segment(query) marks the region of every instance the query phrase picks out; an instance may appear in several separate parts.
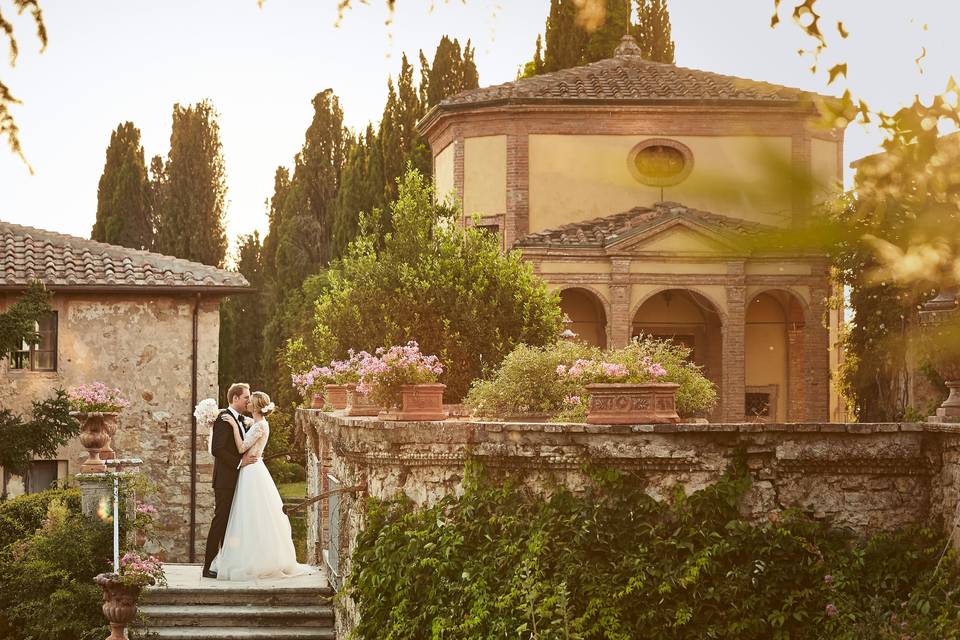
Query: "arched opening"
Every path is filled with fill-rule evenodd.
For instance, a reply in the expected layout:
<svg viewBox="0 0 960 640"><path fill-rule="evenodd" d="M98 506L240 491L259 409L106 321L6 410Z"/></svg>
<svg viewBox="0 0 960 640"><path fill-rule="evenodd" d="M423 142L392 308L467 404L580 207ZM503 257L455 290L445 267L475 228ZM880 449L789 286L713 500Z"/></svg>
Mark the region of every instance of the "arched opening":
<svg viewBox="0 0 960 640"><path fill-rule="evenodd" d="M572 322L569 328L577 335L578 339L589 344L603 348L607 348L607 335L606 328L607 320L603 305L597 295L587 289L577 288L570 288L560 292L560 304L562 313L566 314Z"/></svg>
<svg viewBox="0 0 960 640"><path fill-rule="evenodd" d="M721 390L722 356L722 319L716 307L703 295L686 289L669 289L658 293L647 299L636 312L632 324L632 336L651 335L660 338L666 338L690 348L692 361L702 367L705 376ZM719 416L720 406L719 402L712 418Z"/></svg>
<svg viewBox="0 0 960 640"><path fill-rule="evenodd" d="M803 419L804 312L801 302L789 291L773 290L754 295L747 307L745 321L745 413L748 420L767 421L797 421Z"/></svg>

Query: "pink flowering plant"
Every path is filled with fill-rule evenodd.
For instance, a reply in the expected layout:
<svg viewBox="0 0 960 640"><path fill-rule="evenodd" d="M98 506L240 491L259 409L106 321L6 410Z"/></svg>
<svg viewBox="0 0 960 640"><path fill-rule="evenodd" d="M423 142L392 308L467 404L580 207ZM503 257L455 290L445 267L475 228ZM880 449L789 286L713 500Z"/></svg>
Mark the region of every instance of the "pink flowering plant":
<svg viewBox="0 0 960 640"><path fill-rule="evenodd" d="M111 388L101 382L92 382L94 383L80 385L70 390L68 394L71 410L83 413L101 412L106 413L115 413L130 405L128 401L122 394L119 388Z"/></svg>
<svg viewBox="0 0 960 640"><path fill-rule="evenodd" d="M375 355L366 354L359 364L360 380L357 387L359 393L370 396L372 401L386 407L399 407L402 398L401 386L437 382L444 369L437 356L422 354L417 342L411 341L403 346L396 345L388 348L378 348Z"/></svg>
<svg viewBox="0 0 960 640"><path fill-rule="evenodd" d="M341 360L334 360L325 366L314 366L302 373L291 375L293 386L305 399L314 393L319 393L324 385L331 384L343 384L358 383L360 379L360 367L362 362L372 356L365 351L356 352L351 349L348 353L348 358Z"/></svg>
<svg viewBox="0 0 960 640"><path fill-rule="evenodd" d="M167 582L162 563L156 556L143 554L137 551L129 551L121 557L118 578L123 585L134 587L144 587L150 585L166 586Z"/></svg>

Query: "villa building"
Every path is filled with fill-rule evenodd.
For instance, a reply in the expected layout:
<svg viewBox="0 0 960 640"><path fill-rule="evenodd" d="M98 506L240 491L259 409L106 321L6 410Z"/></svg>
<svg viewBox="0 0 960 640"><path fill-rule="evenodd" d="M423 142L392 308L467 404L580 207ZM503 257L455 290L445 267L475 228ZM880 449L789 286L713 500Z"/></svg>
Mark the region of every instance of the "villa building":
<svg viewBox="0 0 960 640"><path fill-rule="evenodd" d="M455 197L463 206L463 224L476 224L499 234L505 249L519 249L538 274L560 293L562 307L579 337L602 347L623 345L640 333L668 337L692 347L692 357L719 388L721 402L711 419L733 422L751 419L774 421L842 421L843 411L829 380L841 357L833 345L841 314L827 307L833 288L824 256L750 251L742 240L797 223L808 213L811 201L835 188L842 176L843 131L812 128L818 96L791 88L643 60L633 38L625 35L612 58L566 70L459 93L436 105L418 125L432 148L437 198ZM810 175L820 187L815 194L791 188L793 175Z"/></svg>

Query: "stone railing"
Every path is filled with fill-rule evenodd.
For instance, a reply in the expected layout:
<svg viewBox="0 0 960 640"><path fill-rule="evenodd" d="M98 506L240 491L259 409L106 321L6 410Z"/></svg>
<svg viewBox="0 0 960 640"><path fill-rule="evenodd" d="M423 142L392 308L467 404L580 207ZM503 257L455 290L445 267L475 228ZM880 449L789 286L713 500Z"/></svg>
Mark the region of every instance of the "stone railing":
<svg viewBox="0 0 960 640"><path fill-rule="evenodd" d="M416 505L429 506L445 495L461 493L465 460L473 459L488 467L517 472L529 488L545 491L559 481L575 491L585 483L581 467L587 462L641 473L655 498L665 495L679 482L690 492L711 484L722 475L738 452L745 452L753 483L741 506L744 515L760 522L787 508L803 510L813 517L866 533L941 519L960 549L955 527L960 499L960 425L905 423L873 424L697 424L610 426L602 425L460 421L430 422L384 422L371 418L349 418L313 410L298 410L297 420L309 437L308 493L312 496L336 487L365 486L363 495L386 499L404 492ZM340 494L333 505L333 519L326 501L312 506L308 519L308 547L311 561L325 565L335 586L349 573L351 551L365 520L361 494ZM347 629L354 614L346 598L339 615Z"/></svg>

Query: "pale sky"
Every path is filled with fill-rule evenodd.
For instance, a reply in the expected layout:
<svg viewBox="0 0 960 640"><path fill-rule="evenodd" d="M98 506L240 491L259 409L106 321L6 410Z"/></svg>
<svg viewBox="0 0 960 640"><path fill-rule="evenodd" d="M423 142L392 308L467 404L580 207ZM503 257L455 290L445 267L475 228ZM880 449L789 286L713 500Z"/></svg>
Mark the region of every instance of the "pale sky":
<svg viewBox="0 0 960 640"><path fill-rule="evenodd" d="M267 228L264 200L271 195L274 170L279 164L290 166L312 116L311 97L331 87L341 100L348 126L357 130L380 118L386 95L386 79L397 73L403 51L413 60L421 48L430 58L442 34L474 42L481 86L514 80L518 67L531 58L537 33L543 30L549 0L397 0L397 10L388 26L385 0L357 1L336 29L336 0L267 0L262 10L254 0L42 0L51 43L40 55L32 24L24 17L14 20L22 54L15 69L0 63L0 75L23 104L15 109L24 149L36 173L31 176L20 160L0 146L0 219L89 238L95 216L97 188L111 131L122 121L131 120L140 128L147 157L168 153L171 105L210 98L219 112L228 182L227 237ZM837 44L825 53L824 69L838 59L849 61L849 87L873 106L892 110L920 95L925 101L945 88L949 75L960 76L960 40L955 35L960 19L960 3L949 0L820 0L823 27ZM828 88L823 77L809 73L810 59L798 57L796 49L809 45L786 15L777 30L769 27L773 0L668 0L678 65L835 94L842 92L845 82ZM854 125L846 132L845 163L877 150L879 133ZM842 19L851 36L840 42L834 24ZM0 0L5 15L12 14L10 0ZM926 47L921 69L914 61Z"/></svg>

